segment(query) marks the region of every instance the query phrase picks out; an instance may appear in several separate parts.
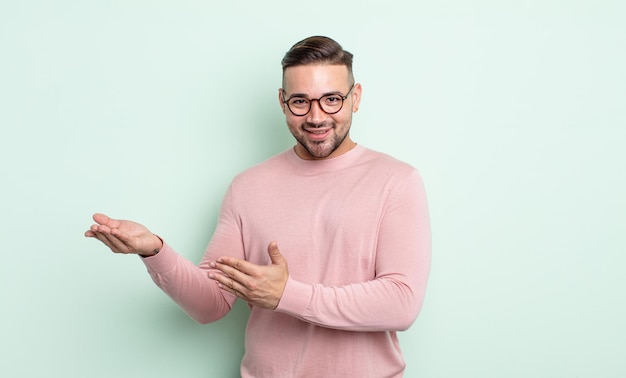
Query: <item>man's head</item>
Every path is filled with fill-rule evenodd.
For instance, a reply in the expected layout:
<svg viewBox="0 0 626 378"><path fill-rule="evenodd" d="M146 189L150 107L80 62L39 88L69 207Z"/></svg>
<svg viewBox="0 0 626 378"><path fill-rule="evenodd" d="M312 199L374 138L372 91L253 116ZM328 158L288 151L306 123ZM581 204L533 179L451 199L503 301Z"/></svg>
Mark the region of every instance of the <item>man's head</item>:
<svg viewBox="0 0 626 378"><path fill-rule="evenodd" d="M279 100L290 131L297 140L296 151L300 157L307 159L323 159L338 156L350 150L355 145L349 137L352 115L358 108L361 95L361 86L354 81L352 70L352 54L346 51L336 42L328 37L309 37L295 44L285 55L282 61L283 71L283 87L279 89Z"/></svg>
<svg viewBox="0 0 626 378"><path fill-rule="evenodd" d="M283 87L285 86L284 79L285 71L290 67L301 65L315 64L322 65L342 65L347 68L349 75L350 85L354 84L354 80L352 68L353 54L343 49L340 44L330 38L322 36L314 36L305 39L293 45L290 50L286 53L281 62L283 71Z"/></svg>

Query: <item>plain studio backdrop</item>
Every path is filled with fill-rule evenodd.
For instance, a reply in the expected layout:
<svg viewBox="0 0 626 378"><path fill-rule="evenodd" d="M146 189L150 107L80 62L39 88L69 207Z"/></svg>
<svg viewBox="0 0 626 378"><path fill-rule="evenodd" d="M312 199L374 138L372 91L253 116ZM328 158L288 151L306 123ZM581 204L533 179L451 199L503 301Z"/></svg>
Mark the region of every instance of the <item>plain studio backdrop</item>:
<svg viewBox="0 0 626 378"><path fill-rule="evenodd" d="M427 186L433 233L433 263L426 300L416 324L400 336L408 365L406 377L626 377L626 273L626 104L626 1L389 1L281 2L137 1L7 1L0 3L0 244L2 248L0 348L0 377L236 377L242 353L247 307L240 301L228 317L211 325L197 325L155 286L137 257L111 254L101 243L82 237L95 211L142 222L191 260L198 263L214 228L220 202L230 180L237 173L294 145L276 99L281 82L280 58L293 43L311 35L329 35L354 54L355 79L363 85L363 105L354 118L352 136L359 144L391 154L419 168Z"/></svg>

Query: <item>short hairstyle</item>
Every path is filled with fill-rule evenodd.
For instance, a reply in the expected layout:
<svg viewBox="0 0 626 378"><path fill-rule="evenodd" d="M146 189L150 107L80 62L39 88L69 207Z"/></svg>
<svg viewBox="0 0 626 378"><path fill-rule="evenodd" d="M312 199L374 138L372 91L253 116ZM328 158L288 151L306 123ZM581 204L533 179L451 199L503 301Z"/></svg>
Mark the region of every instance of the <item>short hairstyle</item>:
<svg viewBox="0 0 626 378"><path fill-rule="evenodd" d="M353 54L343 49L340 44L328 37L320 36L311 36L295 44L287 51L282 60L283 76L286 69L290 67L302 65L315 64L343 65L347 67L349 75L349 80L354 81L352 68Z"/></svg>

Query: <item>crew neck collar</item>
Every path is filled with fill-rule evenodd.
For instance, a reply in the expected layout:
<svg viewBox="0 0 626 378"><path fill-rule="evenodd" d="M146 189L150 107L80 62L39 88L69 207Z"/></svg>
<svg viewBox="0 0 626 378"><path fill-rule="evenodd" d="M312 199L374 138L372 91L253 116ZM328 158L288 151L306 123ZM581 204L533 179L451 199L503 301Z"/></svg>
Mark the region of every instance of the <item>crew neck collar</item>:
<svg viewBox="0 0 626 378"><path fill-rule="evenodd" d="M300 158L295 152L295 148L291 148L285 152L291 164L295 166L302 173L306 175L313 175L336 171L351 165L366 149L357 143L354 148L336 157L316 160L308 160Z"/></svg>

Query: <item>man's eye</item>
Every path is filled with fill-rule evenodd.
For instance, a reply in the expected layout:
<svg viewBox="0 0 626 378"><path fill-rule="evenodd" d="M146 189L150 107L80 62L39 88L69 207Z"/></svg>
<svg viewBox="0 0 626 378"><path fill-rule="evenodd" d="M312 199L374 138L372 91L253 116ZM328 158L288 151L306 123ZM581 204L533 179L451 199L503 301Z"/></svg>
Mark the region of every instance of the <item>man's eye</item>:
<svg viewBox="0 0 626 378"><path fill-rule="evenodd" d="M325 102L329 104L335 104L341 101L341 98L338 96L329 96L325 98Z"/></svg>
<svg viewBox="0 0 626 378"><path fill-rule="evenodd" d="M294 98L290 100L289 103L294 106L304 106L308 104L308 100L301 98Z"/></svg>

